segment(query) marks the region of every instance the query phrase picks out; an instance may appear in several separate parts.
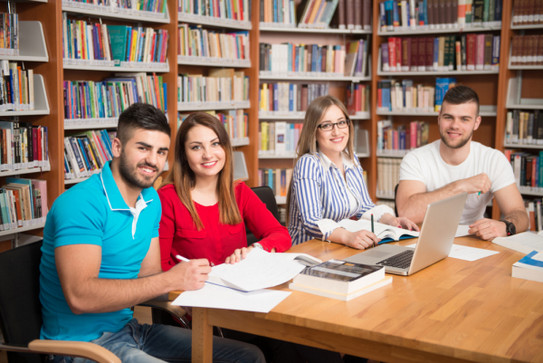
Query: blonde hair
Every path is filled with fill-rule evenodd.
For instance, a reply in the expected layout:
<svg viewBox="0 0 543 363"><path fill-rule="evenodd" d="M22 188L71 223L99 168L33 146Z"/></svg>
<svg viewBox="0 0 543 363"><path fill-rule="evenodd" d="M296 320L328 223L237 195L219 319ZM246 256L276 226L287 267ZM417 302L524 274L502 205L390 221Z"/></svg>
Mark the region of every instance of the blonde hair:
<svg viewBox="0 0 543 363"><path fill-rule="evenodd" d="M195 174L189 165L187 158L185 146L188 132L195 126L200 125L207 127L214 131L218 137L221 146L225 152L225 163L223 169L219 172L219 176L217 185L219 212L219 219L222 224L228 224L232 225L241 223L241 215L236 201L234 192L232 150L229 136L221 122L216 117L204 112L196 112L191 114L184 120L179 129L176 137L175 146L174 162L171 170L161 187L168 184L173 184L178 196L183 204L188 210L198 230L202 229L203 225L195 208L194 203L191 197L191 191L194 187L196 182Z"/></svg>
<svg viewBox="0 0 543 363"><path fill-rule="evenodd" d="M296 156L295 165L302 156L306 154L316 154L318 150L317 135L319 125L328 109L332 106L337 106L343 113L348 122L349 134L347 145L344 151L347 156L354 162L355 155L354 152L354 127L348 116L348 112L344 104L338 99L331 95L326 95L314 99L309 105L306 111L303 124L296 151ZM287 191L287 220L288 222L291 197L292 178Z"/></svg>

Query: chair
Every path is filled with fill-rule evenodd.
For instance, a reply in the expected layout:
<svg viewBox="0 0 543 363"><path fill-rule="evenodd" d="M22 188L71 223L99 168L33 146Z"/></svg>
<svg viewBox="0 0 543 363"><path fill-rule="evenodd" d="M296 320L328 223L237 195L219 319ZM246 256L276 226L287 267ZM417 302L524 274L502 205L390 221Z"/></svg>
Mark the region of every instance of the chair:
<svg viewBox="0 0 543 363"><path fill-rule="evenodd" d="M279 211L273 190L268 186L260 186L251 188L255 193L265 204L267 208L279 222L280 220ZM252 232L247 229L246 231L247 235L247 242L248 246L258 241Z"/></svg>
<svg viewBox="0 0 543 363"><path fill-rule="evenodd" d="M41 307L39 296L39 267L41 256L41 241L40 241L0 253L0 330L4 338L4 343L0 343L0 350L8 351L8 361L12 363L25 362L29 363L38 362L43 362L46 354L53 354L84 357L98 362L121 363L120 359L108 350L98 345L88 342L47 340L39 339L42 322Z"/></svg>

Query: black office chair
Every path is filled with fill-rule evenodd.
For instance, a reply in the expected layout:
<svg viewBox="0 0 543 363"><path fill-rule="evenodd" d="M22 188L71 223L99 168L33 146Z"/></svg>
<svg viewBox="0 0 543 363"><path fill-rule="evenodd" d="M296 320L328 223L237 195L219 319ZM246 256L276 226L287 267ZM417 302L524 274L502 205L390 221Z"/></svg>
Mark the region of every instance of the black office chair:
<svg viewBox="0 0 543 363"><path fill-rule="evenodd" d="M47 354L52 354L84 357L98 362L121 363L120 359L108 350L98 345L89 342L44 340L39 339L42 321L41 308L39 297L39 267L41 255L41 241L0 253L0 329L4 339L4 344L0 343L0 350L7 351L8 359L10 363L26 362L24 363L43 362Z"/></svg>
<svg viewBox="0 0 543 363"><path fill-rule="evenodd" d="M280 218L277 204L273 190L268 186L260 186L251 188L255 193L265 204L267 208L279 222ZM248 246L258 241L257 239L251 231L247 229L246 231L247 235L247 242Z"/></svg>

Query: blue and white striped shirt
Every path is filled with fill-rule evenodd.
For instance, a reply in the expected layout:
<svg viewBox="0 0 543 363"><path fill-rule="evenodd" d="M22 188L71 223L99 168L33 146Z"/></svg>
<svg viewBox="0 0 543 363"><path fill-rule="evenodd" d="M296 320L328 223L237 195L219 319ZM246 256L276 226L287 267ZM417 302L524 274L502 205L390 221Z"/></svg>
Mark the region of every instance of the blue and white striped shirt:
<svg viewBox="0 0 543 363"><path fill-rule="evenodd" d="M340 170L322 153L308 154L302 156L297 162L293 172L289 214L288 229L291 236L293 246L313 238L328 239L329 233L323 235L317 225L317 221L324 219L331 219L335 221L339 221L346 218L355 217L359 219L363 213L375 206L368 193L364 180L362 167L356 157L354 163L344 156L343 163L345 174L345 179L341 174ZM356 214L352 214L350 205L349 190L357 202Z"/></svg>

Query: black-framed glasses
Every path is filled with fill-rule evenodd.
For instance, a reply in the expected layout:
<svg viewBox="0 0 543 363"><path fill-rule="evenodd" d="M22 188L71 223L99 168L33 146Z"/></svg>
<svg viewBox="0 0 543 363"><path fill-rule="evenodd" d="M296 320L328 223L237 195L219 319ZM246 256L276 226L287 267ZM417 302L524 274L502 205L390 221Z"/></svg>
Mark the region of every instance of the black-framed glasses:
<svg viewBox="0 0 543 363"><path fill-rule="evenodd" d="M337 126L338 129L343 129L348 127L349 123L349 119L345 119L347 120L342 120L335 123L327 122L321 124L317 126L317 127L323 131L330 131L335 127L333 126Z"/></svg>

